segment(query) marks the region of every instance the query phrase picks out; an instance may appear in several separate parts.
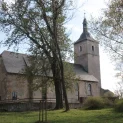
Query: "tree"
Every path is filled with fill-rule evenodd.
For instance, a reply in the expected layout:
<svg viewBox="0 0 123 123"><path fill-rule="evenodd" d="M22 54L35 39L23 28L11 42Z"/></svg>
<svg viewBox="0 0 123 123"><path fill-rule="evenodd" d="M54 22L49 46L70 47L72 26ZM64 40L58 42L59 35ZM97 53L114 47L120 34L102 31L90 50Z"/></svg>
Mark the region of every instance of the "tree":
<svg viewBox="0 0 123 123"><path fill-rule="evenodd" d="M0 26L1 30L5 32L8 36L6 41L4 43L10 46L14 44L16 46L23 42L27 42L31 45L44 53L50 65L52 71L54 84L55 85L56 101L56 109L62 108L63 107L62 100L62 89L65 101L66 111L70 109L69 108L66 91L65 86L64 70L63 63L63 58L62 56L63 52L61 48L62 44L66 45L67 43L67 35L63 35L65 34L63 26L63 22L65 21L66 7L69 7L68 2L65 1L67 0L57 0L59 1L53 0L17 0L10 5L9 6L6 2L2 1L1 11L0 12ZM62 32L62 36L58 33L58 32Z"/></svg>
<svg viewBox="0 0 123 123"><path fill-rule="evenodd" d="M104 46L105 50L109 52L113 59L114 60L118 60L122 58L123 56L123 39L122 41L123 37L123 1L121 0L110 0L108 4L107 2L107 8L103 10L101 16L97 19L92 19L95 21L93 21L91 26L93 27L91 28L94 35L96 35L97 39L100 41L103 46Z"/></svg>
<svg viewBox="0 0 123 123"><path fill-rule="evenodd" d="M110 0L107 4L107 8L103 10L101 16L97 19L93 19L93 22L91 23L92 31L94 35L96 35L97 38L100 42L104 49L108 52L111 57L112 61L116 63L117 66L121 65L123 62L123 0ZM118 72L117 76L121 78L121 81L117 83L116 88L116 89L115 93L121 97L122 97L122 91L123 93L122 85L122 77L121 77L122 69L118 69Z"/></svg>
<svg viewBox="0 0 123 123"><path fill-rule="evenodd" d="M51 87L51 89L53 85L52 80L53 82L52 77L51 68L49 63L46 58L46 57L42 56L44 55L43 52L38 51L40 50L34 49L33 48L33 51L31 47L32 52L31 54L33 55L27 57L27 65L23 71L26 76L27 80L28 80L29 88L30 99L34 98L33 97L32 95L34 90L39 90L37 89L43 90L44 94L46 94L47 87ZM77 78L75 72L74 74L73 64L67 62L63 62L64 68L65 84L66 89L70 91L74 91L74 88L73 87L75 86L76 80L78 77ZM43 94L42 91L41 93Z"/></svg>
<svg viewBox="0 0 123 123"><path fill-rule="evenodd" d="M123 62L122 61L118 63L116 67L116 72L117 70L116 77L117 77L119 81L116 83L115 92L114 92L116 96L120 97L118 98L123 98Z"/></svg>
<svg viewBox="0 0 123 123"><path fill-rule="evenodd" d="M29 87L29 98L31 102L33 98L33 91L40 90L42 95L42 99L44 94L44 96L46 96L47 90L48 87L52 88L53 86L53 82L51 70L50 65L46 58L44 57L43 56L42 52L38 53L34 53L35 50L32 50L33 52L31 56L27 56L26 59L26 63L27 65L23 71L24 75L25 75L24 78L27 79ZM73 64L67 62L63 62L64 68L65 84L66 89L70 91L74 91L74 87L76 82L76 80L78 77L77 78L75 72L74 74ZM37 50L35 51L37 52Z"/></svg>

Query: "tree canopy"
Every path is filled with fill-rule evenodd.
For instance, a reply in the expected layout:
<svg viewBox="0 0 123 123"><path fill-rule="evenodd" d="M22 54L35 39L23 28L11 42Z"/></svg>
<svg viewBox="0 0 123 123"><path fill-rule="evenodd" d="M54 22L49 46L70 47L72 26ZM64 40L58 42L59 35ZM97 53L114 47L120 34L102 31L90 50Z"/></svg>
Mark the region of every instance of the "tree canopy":
<svg viewBox="0 0 123 123"><path fill-rule="evenodd" d="M97 19L92 19L94 20L92 24L92 30L93 34L95 34L97 38L101 43L104 46L105 50L109 52L113 59L114 60L115 58L115 60L119 59L123 57L123 1L121 0L110 0L107 4L107 8L103 9L102 12L101 16Z"/></svg>
<svg viewBox="0 0 123 123"><path fill-rule="evenodd" d="M54 85L55 85L56 101L56 108L58 109L63 107L62 100L62 90L64 95L66 110L69 110L69 108L66 91L65 84L64 69L63 60L65 59L66 53L66 52L72 50L69 47L69 41L67 34L65 33L65 29L63 25L65 21L67 12L68 9L71 4L70 0L40 0L15 0L12 4L8 4L3 0L1 5L0 16L0 29L7 34L7 40L0 43L3 43L9 46L15 45L15 47L22 43L28 43L30 46L31 50L38 49L39 53L43 53L43 55L48 61L50 65L51 70L52 70Z"/></svg>

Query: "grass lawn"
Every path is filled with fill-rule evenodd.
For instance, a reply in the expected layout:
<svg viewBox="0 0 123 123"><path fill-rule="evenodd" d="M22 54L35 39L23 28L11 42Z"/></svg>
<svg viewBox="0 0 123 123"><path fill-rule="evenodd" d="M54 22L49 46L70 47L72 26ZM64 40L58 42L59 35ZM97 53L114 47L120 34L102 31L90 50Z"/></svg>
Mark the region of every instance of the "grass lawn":
<svg viewBox="0 0 123 123"><path fill-rule="evenodd" d="M73 109L68 112L63 112L63 110L53 111L48 111L48 123L123 123L123 113L117 113L115 112L111 109L94 110L81 110ZM1 112L0 115L0 123L36 123L34 122L38 121L38 112Z"/></svg>

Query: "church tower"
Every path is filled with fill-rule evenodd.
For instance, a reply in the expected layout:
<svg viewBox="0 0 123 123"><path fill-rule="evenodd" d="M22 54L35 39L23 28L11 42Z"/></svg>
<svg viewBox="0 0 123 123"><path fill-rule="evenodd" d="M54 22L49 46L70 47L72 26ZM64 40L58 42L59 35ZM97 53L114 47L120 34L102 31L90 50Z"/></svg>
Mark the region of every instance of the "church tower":
<svg viewBox="0 0 123 123"><path fill-rule="evenodd" d="M98 85L100 91L101 85L100 70L100 60L99 56L100 58L99 53L99 42L93 39L89 33L88 31L87 22L86 18L84 18L83 23L83 32L80 37L74 44L74 53L75 51L74 62L75 64L79 64L83 66L86 72L87 72L95 77L99 80L99 84Z"/></svg>

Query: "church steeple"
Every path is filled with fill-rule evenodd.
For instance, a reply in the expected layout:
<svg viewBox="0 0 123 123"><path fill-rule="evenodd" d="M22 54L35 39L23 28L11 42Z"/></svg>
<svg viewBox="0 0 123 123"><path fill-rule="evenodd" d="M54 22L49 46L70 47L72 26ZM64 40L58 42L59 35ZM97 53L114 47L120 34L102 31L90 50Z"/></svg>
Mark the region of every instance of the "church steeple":
<svg viewBox="0 0 123 123"><path fill-rule="evenodd" d="M87 21L85 17L84 16L83 25L83 31L80 37L74 44L88 40L95 41L91 36L89 32L88 31Z"/></svg>
<svg viewBox="0 0 123 123"><path fill-rule="evenodd" d="M75 52L74 60L75 64L80 64L88 74L93 75L96 79L97 77L98 82L96 86L94 87L97 87L96 93L99 95L100 94L101 82L100 71L100 67L99 50L99 42L93 39L90 34L89 31L88 24L86 18L84 17L82 25L83 27L83 31L79 38L74 44L74 54Z"/></svg>

